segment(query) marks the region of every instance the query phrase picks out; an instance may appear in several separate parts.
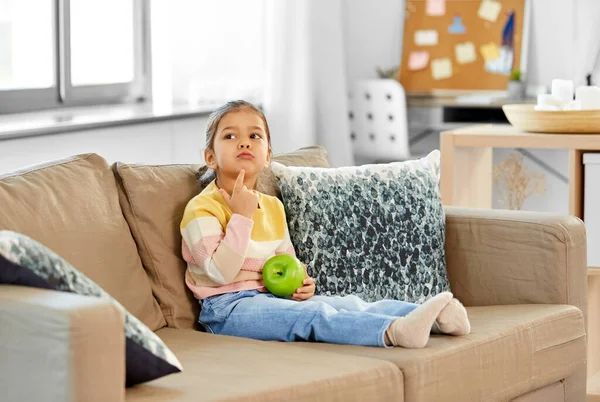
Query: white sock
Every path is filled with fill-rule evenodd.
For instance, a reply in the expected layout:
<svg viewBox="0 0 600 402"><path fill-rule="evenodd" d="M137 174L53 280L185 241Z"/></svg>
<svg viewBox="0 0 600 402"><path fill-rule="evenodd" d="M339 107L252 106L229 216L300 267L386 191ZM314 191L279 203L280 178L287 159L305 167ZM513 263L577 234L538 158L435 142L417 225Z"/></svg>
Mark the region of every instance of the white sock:
<svg viewBox="0 0 600 402"><path fill-rule="evenodd" d="M386 331L387 339L391 345L409 348L423 348L428 342L432 326L439 314L453 298L452 292L443 292L428 300L414 310L407 316L398 318L392 322Z"/></svg>
<svg viewBox="0 0 600 402"><path fill-rule="evenodd" d="M466 309L458 299L454 298L446 305L437 318L434 324L435 332L439 329L439 333L458 336L469 334L471 329Z"/></svg>

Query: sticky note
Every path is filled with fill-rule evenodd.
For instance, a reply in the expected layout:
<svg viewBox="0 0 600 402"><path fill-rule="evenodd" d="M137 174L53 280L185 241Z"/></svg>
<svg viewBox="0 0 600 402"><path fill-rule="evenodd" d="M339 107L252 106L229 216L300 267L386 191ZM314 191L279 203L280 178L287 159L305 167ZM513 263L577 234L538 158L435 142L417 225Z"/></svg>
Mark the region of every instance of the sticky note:
<svg viewBox="0 0 600 402"><path fill-rule="evenodd" d="M497 19L502 7L498 1L492 0L482 0L478 12L478 16L483 19L492 22L496 22Z"/></svg>
<svg viewBox="0 0 600 402"><path fill-rule="evenodd" d="M495 43L491 42L481 46L480 49L482 56L486 62L489 61L497 59L500 55L498 47Z"/></svg>
<svg viewBox="0 0 600 402"><path fill-rule="evenodd" d="M463 24L462 21L462 17L459 15L455 15L453 18L453 22L448 28L448 32L451 34L462 34L466 32L466 28Z"/></svg>
<svg viewBox="0 0 600 402"><path fill-rule="evenodd" d="M426 14L430 16L441 16L445 15L446 11L446 0L427 0L426 7Z"/></svg>
<svg viewBox="0 0 600 402"><path fill-rule="evenodd" d="M432 60L431 65L432 77L436 80L446 79L451 77L453 73L452 70L452 64L450 58L443 58L437 59Z"/></svg>
<svg viewBox="0 0 600 402"><path fill-rule="evenodd" d="M419 30L415 32L414 37L415 44L419 46L434 46L438 44L438 32L435 30Z"/></svg>
<svg viewBox="0 0 600 402"><path fill-rule="evenodd" d="M474 62L476 59L476 52L474 44L471 42L467 42L463 43L460 43L455 46L455 51L456 59L459 64L465 64Z"/></svg>
<svg viewBox="0 0 600 402"><path fill-rule="evenodd" d="M414 70L412 71L421 70L426 68L429 62L429 52L425 51L412 51L409 56L408 65L409 70Z"/></svg>

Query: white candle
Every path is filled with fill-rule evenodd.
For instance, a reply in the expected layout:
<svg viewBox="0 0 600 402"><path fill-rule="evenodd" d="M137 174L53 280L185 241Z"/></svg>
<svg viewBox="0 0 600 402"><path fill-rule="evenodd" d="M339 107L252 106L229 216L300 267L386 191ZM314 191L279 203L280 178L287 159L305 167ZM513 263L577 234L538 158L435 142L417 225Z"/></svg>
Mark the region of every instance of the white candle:
<svg viewBox="0 0 600 402"><path fill-rule="evenodd" d="M569 104L573 99L574 93L574 89L573 80L552 79L552 89L551 91L552 95L562 100L564 104Z"/></svg>
<svg viewBox="0 0 600 402"><path fill-rule="evenodd" d="M577 88L576 95L576 99L581 102L581 106L582 110L600 109L600 88L596 86L582 86Z"/></svg>
<svg viewBox="0 0 600 402"><path fill-rule="evenodd" d="M578 110L582 110L581 101L579 100L573 100L568 104L564 106L563 110L569 111Z"/></svg>
<svg viewBox="0 0 600 402"><path fill-rule="evenodd" d="M565 103L559 98L553 95L547 94L539 94L537 98L537 105L540 106L550 106L553 108L562 109Z"/></svg>

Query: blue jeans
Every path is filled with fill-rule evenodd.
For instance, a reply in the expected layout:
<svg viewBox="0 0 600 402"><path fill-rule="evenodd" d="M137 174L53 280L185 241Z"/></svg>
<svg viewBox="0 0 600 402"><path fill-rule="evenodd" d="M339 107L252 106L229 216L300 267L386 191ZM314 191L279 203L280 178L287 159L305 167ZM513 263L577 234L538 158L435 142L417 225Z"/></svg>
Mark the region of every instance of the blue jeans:
<svg viewBox="0 0 600 402"><path fill-rule="evenodd" d="M390 323L398 317L406 316L416 308L417 304L393 300L385 300L368 303L353 295L341 297L337 296L314 296L308 300L299 302L294 300L281 298L269 293L262 293L256 290L246 290L209 297L201 301L202 306L199 321L209 333L251 338L261 340L296 341L311 341L355 345L385 347L384 334Z"/></svg>

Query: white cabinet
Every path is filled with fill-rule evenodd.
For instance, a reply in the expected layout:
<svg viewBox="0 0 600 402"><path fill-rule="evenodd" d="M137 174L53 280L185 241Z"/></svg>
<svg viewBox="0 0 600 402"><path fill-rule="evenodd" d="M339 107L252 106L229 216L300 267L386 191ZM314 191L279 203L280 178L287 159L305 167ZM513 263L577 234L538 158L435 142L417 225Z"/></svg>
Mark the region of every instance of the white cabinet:
<svg viewBox="0 0 600 402"><path fill-rule="evenodd" d="M596 153L586 153L583 155L584 171L584 221L586 226L587 248L587 265L590 267L600 267L600 172L600 154Z"/></svg>

